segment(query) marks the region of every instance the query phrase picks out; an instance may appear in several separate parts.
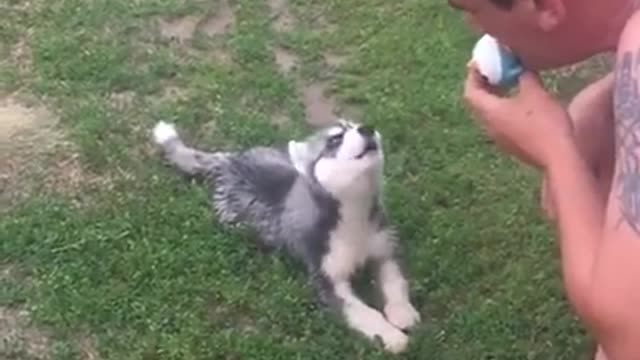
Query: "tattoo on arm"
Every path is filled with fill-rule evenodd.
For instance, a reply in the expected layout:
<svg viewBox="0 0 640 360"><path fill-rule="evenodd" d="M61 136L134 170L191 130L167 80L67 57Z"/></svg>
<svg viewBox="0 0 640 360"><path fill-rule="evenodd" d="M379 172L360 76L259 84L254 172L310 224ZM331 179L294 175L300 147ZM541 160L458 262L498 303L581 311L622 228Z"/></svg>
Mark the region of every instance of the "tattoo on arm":
<svg viewBox="0 0 640 360"><path fill-rule="evenodd" d="M619 58L616 71L616 78L614 95L616 160L619 164L614 186L619 203L621 216L619 224L625 223L640 237L640 95L638 89L638 85L640 66L640 48L635 53L631 51L626 52Z"/></svg>

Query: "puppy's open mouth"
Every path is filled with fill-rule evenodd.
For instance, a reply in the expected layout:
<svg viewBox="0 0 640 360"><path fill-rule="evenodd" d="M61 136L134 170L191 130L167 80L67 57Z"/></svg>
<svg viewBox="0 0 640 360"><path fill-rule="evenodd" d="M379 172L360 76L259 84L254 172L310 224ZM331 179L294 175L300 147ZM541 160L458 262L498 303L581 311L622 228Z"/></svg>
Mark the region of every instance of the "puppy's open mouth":
<svg viewBox="0 0 640 360"><path fill-rule="evenodd" d="M373 140L369 140L371 141L368 141L365 147L362 152L355 158L359 159L363 158L366 155L371 152L375 152L378 150L378 146L376 142Z"/></svg>

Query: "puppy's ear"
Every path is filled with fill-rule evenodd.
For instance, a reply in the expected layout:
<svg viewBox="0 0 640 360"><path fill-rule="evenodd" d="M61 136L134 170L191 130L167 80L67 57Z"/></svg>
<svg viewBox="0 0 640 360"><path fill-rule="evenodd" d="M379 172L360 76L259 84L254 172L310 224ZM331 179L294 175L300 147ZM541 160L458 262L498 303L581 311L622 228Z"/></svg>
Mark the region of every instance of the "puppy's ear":
<svg viewBox="0 0 640 360"><path fill-rule="evenodd" d="M297 171L303 175L307 175L307 165L309 161L310 154L308 144L291 140L288 145L288 151L293 164Z"/></svg>

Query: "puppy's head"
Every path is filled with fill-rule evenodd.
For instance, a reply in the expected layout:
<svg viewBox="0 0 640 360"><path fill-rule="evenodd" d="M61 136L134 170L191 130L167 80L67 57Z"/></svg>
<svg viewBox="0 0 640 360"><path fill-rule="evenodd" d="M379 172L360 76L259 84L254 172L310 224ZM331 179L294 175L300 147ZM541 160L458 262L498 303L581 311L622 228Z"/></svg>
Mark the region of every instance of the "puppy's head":
<svg viewBox="0 0 640 360"><path fill-rule="evenodd" d="M380 133L372 127L340 119L334 124L320 130L303 142L290 142L289 147L289 152L298 170L310 176L329 192L338 197L373 195L377 193L383 162L383 156Z"/></svg>

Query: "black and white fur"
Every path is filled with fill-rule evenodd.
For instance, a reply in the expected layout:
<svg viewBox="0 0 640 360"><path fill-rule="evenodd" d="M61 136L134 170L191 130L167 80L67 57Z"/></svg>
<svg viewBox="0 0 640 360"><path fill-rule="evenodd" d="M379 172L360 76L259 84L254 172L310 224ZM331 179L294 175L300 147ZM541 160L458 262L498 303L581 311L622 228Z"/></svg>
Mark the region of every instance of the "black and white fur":
<svg viewBox="0 0 640 360"><path fill-rule="evenodd" d="M392 229L385 223L381 199L383 156L380 134L371 127L362 126L340 119L334 125L321 129L302 141L291 141L283 147L257 147L241 152L204 152L187 147L180 139L173 125L161 121L154 127L154 140L163 151L167 160L183 174L203 177L210 189L212 205L222 222L243 224L255 231L263 244L275 248L285 248L293 256L304 263L322 302L342 315L350 326L371 339L380 338L388 351L396 353L405 350L409 338L403 331L417 324L421 318L410 302L408 284L393 256L396 238ZM384 298L384 308L381 312L364 303L353 291L350 280L356 270L363 266L367 261L375 264L377 284Z"/></svg>

